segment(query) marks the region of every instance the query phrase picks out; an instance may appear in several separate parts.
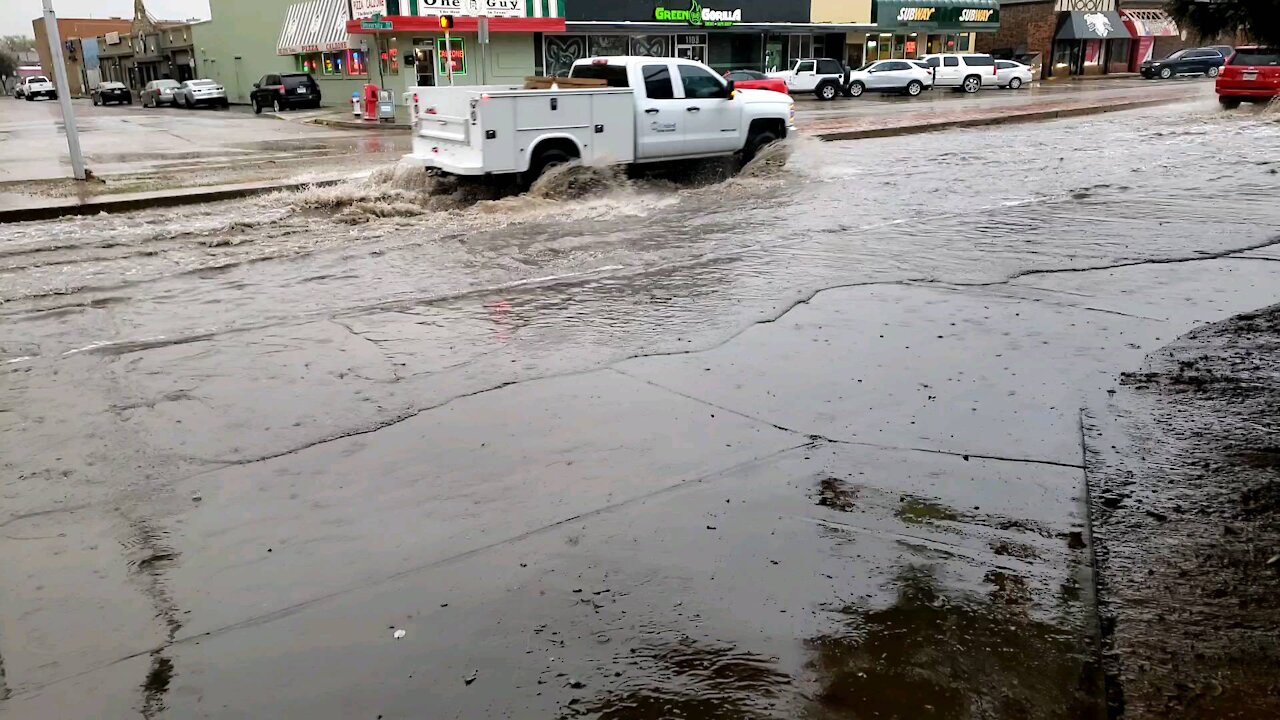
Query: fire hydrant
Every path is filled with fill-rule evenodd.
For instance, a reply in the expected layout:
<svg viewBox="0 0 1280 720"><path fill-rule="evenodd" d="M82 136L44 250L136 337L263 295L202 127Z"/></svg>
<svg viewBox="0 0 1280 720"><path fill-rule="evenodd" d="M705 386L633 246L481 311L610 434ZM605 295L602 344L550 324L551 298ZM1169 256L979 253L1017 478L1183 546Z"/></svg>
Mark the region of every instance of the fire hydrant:
<svg viewBox="0 0 1280 720"><path fill-rule="evenodd" d="M351 99L353 116L358 119L362 114L361 99L361 95L359 91L353 91Z"/></svg>

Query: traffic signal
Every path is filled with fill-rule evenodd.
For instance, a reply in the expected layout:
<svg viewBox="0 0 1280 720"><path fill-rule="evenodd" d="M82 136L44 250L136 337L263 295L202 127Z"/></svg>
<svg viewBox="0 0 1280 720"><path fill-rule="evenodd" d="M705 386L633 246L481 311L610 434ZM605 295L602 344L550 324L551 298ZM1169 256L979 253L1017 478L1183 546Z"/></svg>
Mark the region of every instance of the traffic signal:
<svg viewBox="0 0 1280 720"><path fill-rule="evenodd" d="M451 15L441 15L439 19L440 28L445 31L454 29L454 17Z"/></svg>

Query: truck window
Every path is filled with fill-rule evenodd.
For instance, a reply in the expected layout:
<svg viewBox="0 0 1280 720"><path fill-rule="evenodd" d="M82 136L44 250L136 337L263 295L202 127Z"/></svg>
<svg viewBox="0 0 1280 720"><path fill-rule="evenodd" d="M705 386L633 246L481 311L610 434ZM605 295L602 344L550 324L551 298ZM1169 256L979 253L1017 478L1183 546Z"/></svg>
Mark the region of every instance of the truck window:
<svg viewBox="0 0 1280 720"><path fill-rule="evenodd" d="M966 65L973 67L990 67L994 65L994 61L992 57L985 55L966 55L964 57Z"/></svg>
<svg viewBox="0 0 1280 720"><path fill-rule="evenodd" d="M839 62L832 59L820 59L818 62L818 73L823 75L832 74L841 74L843 71Z"/></svg>
<svg viewBox="0 0 1280 720"><path fill-rule="evenodd" d="M804 61L797 64L796 73L814 72L814 61Z"/></svg>
<svg viewBox="0 0 1280 720"><path fill-rule="evenodd" d="M695 99L725 97L725 86L717 76L699 67L688 65L679 65L679 71L686 98Z"/></svg>
<svg viewBox="0 0 1280 720"><path fill-rule="evenodd" d="M956 67L960 64L958 58L949 56L943 58L945 68L946 67Z"/></svg>
<svg viewBox="0 0 1280 720"><path fill-rule="evenodd" d="M674 89L668 67L664 65L644 65L641 70L645 82L646 96L650 99L674 99Z"/></svg>
<svg viewBox="0 0 1280 720"><path fill-rule="evenodd" d="M630 87L627 75L627 67L620 65L598 64L593 63L589 64L585 63L573 65L569 77L576 78L605 80L608 87L625 88Z"/></svg>
<svg viewBox="0 0 1280 720"><path fill-rule="evenodd" d="M935 68L939 66L939 58L935 56L936 57L929 57L927 60L927 65L932 68Z"/></svg>

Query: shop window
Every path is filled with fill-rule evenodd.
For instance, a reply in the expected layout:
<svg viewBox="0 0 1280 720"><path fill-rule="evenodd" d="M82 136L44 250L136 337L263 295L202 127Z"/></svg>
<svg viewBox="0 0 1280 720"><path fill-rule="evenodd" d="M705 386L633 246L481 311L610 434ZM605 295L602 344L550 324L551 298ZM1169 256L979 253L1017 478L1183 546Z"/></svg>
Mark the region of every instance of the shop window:
<svg viewBox="0 0 1280 720"><path fill-rule="evenodd" d="M956 52L968 52L970 48L971 35L967 34L962 34L957 36L956 47Z"/></svg>
<svg viewBox="0 0 1280 720"><path fill-rule="evenodd" d="M305 72L313 74L319 74L320 70L320 54L307 54L305 55L296 55L297 69L300 72Z"/></svg>
<svg viewBox="0 0 1280 720"><path fill-rule="evenodd" d="M322 74L326 76L337 76L343 74L344 57L342 53L323 53L321 61Z"/></svg>
<svg viewBox="0 0 1280 720"><path fill-rule="evenodd" d="M591 35L590 40L590 55L603 57L612 56L622 56L627 54L629 46L629 37L622 35Z"/></svg>
<svg viewBox="0 0 1280 720"><path fill-rule="evenodd" d="M380 53L380 61L381 69L383 74L398 74L400 71L400 62L397 48L392 47Z"/></svg>
<svg viewBox="0 0 1280 720"><path fill-rule="evenodd" d="M567 76L572 65L577 60L589 56L587 52L587 35L546 35L544 39L544 57L545 67L544 71L547 76L560 77Z"/></svg>
<svg viewBox="0 0 1280 720"><path fill-rule="evenodd" d="M360 50L348 49L346 58L347 72L348 76L368 76L367 59L367 54Z"/></svg>
<svg viewBox="0 0 1280 720"><path fill-rule="evenodd" d="M646 36L631 37L631 55L653 57L667 57L671 56L670 47L670 36L664 35L650 35Z"/></svg>
<svg viewBox="0 0 1280 720"><path fill-rule="evenodd" d="M454 38L446 43L446 38L437 38L437 74L441 77L447 77L451 70L454 76L467 75L467 57L465 47L465 42L463 38Z"/></svg>

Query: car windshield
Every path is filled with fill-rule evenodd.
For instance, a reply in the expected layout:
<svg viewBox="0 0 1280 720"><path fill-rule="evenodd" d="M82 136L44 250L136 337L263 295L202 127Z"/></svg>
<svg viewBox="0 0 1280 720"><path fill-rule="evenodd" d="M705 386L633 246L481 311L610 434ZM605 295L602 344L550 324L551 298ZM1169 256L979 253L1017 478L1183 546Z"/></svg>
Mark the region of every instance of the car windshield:
<svg viewBox="0 0 1280 720"><path fill-rule="evenodd" d="M763 73L752 71L740 70L738 71L732 71L726 75L727 78L735 81L763 79L766 77Z"/></svg>
<svg viewBox="0 0 1280 720"><path fill-rule="evenodd" d="M29 82L35 83L50 82L46 77L42 76L33 76Z"/></svg>
<svg viewBox="0 0 1280 720"><path fill-rule="evenodd" d="M877 60L873 62L867 63L857 69L857 71L862 72L869 70L872 66L876 64Z"/></svg>
<svg viewBox="0 0 1280 720"><path fill-rule="evenodd" d="M1238 48L1230 64L1234 66L1280 66L1280 48Z"/></svg>
<svg viewBox="0 0 1280 720"><path fill-rule="evenodd" d="M294 75L283 75L282 80L284 85L289 88L295 88L304 85L309 85L313 84L311 77L309 75L301 74Z"/></svg>
<svg viewBox="0 0 1280 720"><path fill-rule="evenodd" d="M184 84L190 87L195 88L213 87L217 85L215 81L204 79L206 80L198 80L188 81Z"/></svg>
<svg viewBox="0 0 1280 720"><path fill-rule="evenodd" d="M124 87L122 83L108 81L100 84L99 89L120 89Z"/></svg>
<svg viewBox="0 0 1280 720"><path fill-rule="evenodd" d="M1164 59L1170 60L1174 60L1179 59L1185 56L1188 50L1178 50L1169 55Z"/></svg>
<svg viewBox="0 0 1280 720"><path fill-rule="evenodd" d="M168 79L155 81L155 87L158 89L171 89L179 87L181 86L176 80Z"/></svg>

